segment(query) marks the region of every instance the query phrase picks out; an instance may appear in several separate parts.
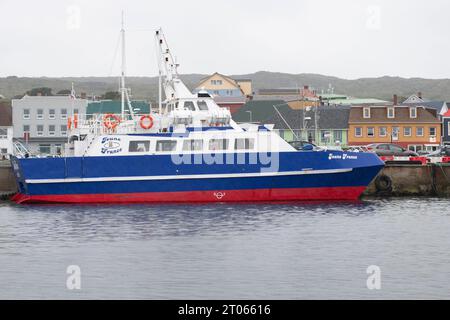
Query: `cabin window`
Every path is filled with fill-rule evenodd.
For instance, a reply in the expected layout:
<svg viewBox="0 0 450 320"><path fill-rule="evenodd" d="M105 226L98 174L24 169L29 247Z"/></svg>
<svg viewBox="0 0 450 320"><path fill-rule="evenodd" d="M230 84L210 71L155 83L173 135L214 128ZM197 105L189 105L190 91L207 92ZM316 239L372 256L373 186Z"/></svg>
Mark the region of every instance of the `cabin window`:
<svg viewBox="0 0 450 320"><path fill-rule="evenodd" d="M30 109L24 109L23 112L23 119L30 119Z"/></svg>
<svg viewBox="0 0 450 320"><path fill-rule="evenodd" d="M149 150L150 145L150 141L130 141L129 146L129 152L148 152Z"/></svg>
<svg viewBox="0 0 450 320"><path fill-rule="evenodd" d="M42 154L50 154L51 152L51 145L49 144L39 144L39 152Z"/></svg>
<svg viewBox="0 0 450 320"><path fill-rule="evenodd" d="M410 113L410 118L417 118L417 109L416 107L412 107L409 109Z"/></svg>
<svg viewBox="0 0 450 320"><path fill-rule="evenodd" d="M417 127L416 130L416 135L419 136L423 136L424 134L424 128L422 127Z"/></svg>
<svg viewBox="0 0 450 320"><path fill-rule="evenodd" d="M379 130L379 136L382 137L386 137L387 135L387 128L385 127L380 127Z"/></svg>
<svg viewBox="0 0 450 320"><path fill-rule="evenodd" d="M178 141L172 140L159 140L161 141L157 141L156 147L156 151L159 152L167 152L174 151L176 150L177 142Z"/></svg>
<svg viewBox="0 0 450 320"><path fill-rule="evenodd" d="M193 102L191 101L188 101L184 102L184 108L188 110L195 111L195 106Z"/></svg>
<svg viewBox="0 0 450 320"><path fill-rule="evenodd" d="M411 127L404 127L404 136L411 136Z"/></svg>
<svg viewBox="0 0 450 320"><path fill-rule="evenodd" d="M208 109L207 103L203 100L199 100L201 101L198 101L198 107L200 111L207 111Z"/></svg>
<svg viewBox="0 0 450 320"><path fill-rule="evenodd" d="M254 149L255 141L255 139L246 138L244 139L236 139L235 145L235 149L238 150L249 150Z"/></svg>
<svg viewBox="0 0 450 320"><path fill-rule="evenodd" d="M227 150L229 141L228 139L211 139L209 142L209 150L213 151L220 150Z"/></svg>
<svg viewBox="0 0 450 320"><path fill-rule="evenodd" d="M185 140L183 143L183 151L202 151L203 149L203 140Z"/></svg>

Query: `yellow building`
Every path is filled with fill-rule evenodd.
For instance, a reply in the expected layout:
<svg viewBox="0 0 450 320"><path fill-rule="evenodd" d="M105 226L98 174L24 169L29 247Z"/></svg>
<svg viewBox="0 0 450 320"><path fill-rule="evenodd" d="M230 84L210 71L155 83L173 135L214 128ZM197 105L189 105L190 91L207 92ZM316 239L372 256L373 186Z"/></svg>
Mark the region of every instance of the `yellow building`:
<svg viewBox="0 0 450 320"><path fill-rule="evenodd" d="M194 92L198 92L201 90L205 90L209 93L214 96L231 97L239 97L243 96L246 97L252 95L252 81L249 79L233 79L217 72L201 80L199 84L195 88Z"/></svg>
<svg viewBox="0 0 450 320"><path fill-rule="evenodd" d="M417 151L423 150L432 151L439 147L441 140L441 124L436 109L418 106L360 106L351 108L349 120L349 134L348 141L349 145L365 145L373 143L394 143L410 150Z"/></svg>

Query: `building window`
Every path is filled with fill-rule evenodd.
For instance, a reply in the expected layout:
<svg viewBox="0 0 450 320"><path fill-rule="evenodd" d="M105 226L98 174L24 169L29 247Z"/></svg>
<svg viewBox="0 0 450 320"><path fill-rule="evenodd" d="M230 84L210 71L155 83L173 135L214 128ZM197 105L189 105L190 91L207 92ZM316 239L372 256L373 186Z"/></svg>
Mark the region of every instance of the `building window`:
<svg viewBox="0 0 450 320"><path fill-rule="evenodd" d="M43 136L44 132L43 133L44 129L44 126L42 125L37 125L37 135L39 136Z"/></svg>
<svg viewBox="0 0 450 320"><path fill-rule="evenodd" d="M322 130L321 133L321 141L324 142L329 142L329 140L332 136L330 131L328 131Z"/></svg>
<svg viewBox="0 0 450 320"><path fill-rule="evenodd" d="M409 110L410 114L410 118L417 118L417 108L415 107L410 107Z"/></svg>
<svg viewBox="0 0 450 320"><path fill-rule="evenodd" d="M340 130L335 130L333 133L334 141L337 142L341 142L342 144L342 131Z"/></svg>
<svg viewBox="0 0 450 320"><path fill-rule="evenodd" d="M222 150L227 150L229 141L228 139L211 139L209 142L209 150L213 151Z"/></svg>
<svg viewBox="0 0 450 320"><path fill-rule="evenodd" d="M370 108L371 107L364 107L363 110L363 118L369 118L371 117Z"/></svg>
<svg viewBox="0 0 450 320"><path fill-rule="evenodd" d="M156 151L159 152L169 152L174 151L176 150L177 142L178 141L172 140L159 140L161 141L157 141L156 147Z"/></svg>
<svg viewBox="0 0 450 320"><path fill-rule="evenodd" d="M450 122L447 122L447 126L448 136L450 136Z"/></svg>
<svg viewBox="0 0 450 320"><path fill-rule="evenodd" d="M235 145L235 149L238 150L250 150L254 149L254 144L255 140L253 139L246 138L244 139L236 139Z"/></svg>
<svg viewBox="0 0 450 320"><path fill-rule="evenodd" d="M44 110L42 109L37 109L37 118L38 120L42 120L44 117Z"/></svg>
<svg viewBox="0 0 450 320"><path fill-rule="evenodd" d="M54 119L56 118L55 113L55 109L49 109L49 119Z"/></svg>
<svg viewBox="0 0 450 320"><path fill-rule="evenodd" d="M62 145L60 144L55 144L55 152L57 155L61 155L62 153Z"/></svg>
<svg viewBox="0 0 450 320"><path fill-rule="evenodd" d="M416 136L419 136L420 137L424 135L424 128L422 127L417 127L416 130Z"/></svg>
<svg viewBox="0 0 450 320"><path fill-rule="evenodd" d="M379 127L379 136L382 137L386 137L387 135L387 128L385 127Z"/></svg>
<svg viewBox="0 0 450 320"><path fill-rule="evenodd" d="M129 146L129 152L148 152L149 150L150 145L150 141L130 141Z"/></svg>
<svg viewBox="0 0 450 320"><path fill-rule="evenodd" d="M49 130L48 128L49 132L49 136L54 136L55 134L55 125L49 125Z"/></svg>
<svg viewBox="0 0 450 320"><path fill-rule="evenodd" d="M8 152L9 151L5 148L2 148L1 150L1 154L7 154Z"/></svg>
<svg viewBox="0 0 450 320"><path fill-rule="evenodd" d="M211 84L214 85L222 85L222 80L211 80Z"/></svg>
<svg viewBox="0 0 450 320"><path fill-rule="evenodd" d="M26 133L30 132L30 126L28 125L24 125L23 128L23 132Z"/></svg>
<svg viewBox="0 0 450 320"><path fill-rule="evenodd" d="M30 119L30 109L23 109L23 119Z"/></svg>
<svg viewBox="0 0 450 320"><path fill-rule="evenodd" d="M393 127L392 130L392 139L394 140L398 140L398 137L400 129L399 127Z"/></svg>
<svg viewBox="0 0 450 320"><path fill-rule="evenodd" d="M355 127L355 137L362 137L362 128L360 127Z"/></svg>
<svg viewBox="0 0 450 320"><path fill-rule="evenodd" d="M367 130L367 136L369 137L373 137L375 136L375 132L374 127L368 127Z"/></svg>
<svg viewBox="0 0 450 320"><path fill-rule="evenodd" d="M387 117L390 118L394 118L395 116L395 111L394 107L388 107L387 110Z"/></svg>
<svg viewBox="0 0 450 320"><path fill-rule="evenodd" d="M423 146L421 145L409 145L408 148L408 150L415 152L418 152L423 150Z"/></svg>
<svg viewBox="0 0 450 320"><path fill-rule="evenodd" d="M198 140L185 140L183 143L183 151L202 151L203 149L203 140L202 140L196 139Z"/></svg>
<svg viewBox="0 0 450 320"><path fill-rule="evenodd" d="M429 133L430 137L436 137L436 128L434 127L430 127L429 129Z"/></svg>
<svg viewBox="0 0 450 320"><path fill-rule="evenodd" d="M67 135L67 125L61 125L60 130L61 135Z"/></svg>
<svg viewBox="0 0 450 320"><path fill-rule="evenodd" d="M4 128L0 128L0 139L7 139L8 134L7 132L8 130Z"/></svg>
<svg viewBox="0 0 450 320"><path fill-rule="evenodd" d="M39 144L39 152L42 154L50 154L51 152L51 145L49 144Z"/></svg>
<svg viewBox="0 0 450 320"><path fill-rule="evenodd" d="M407 137L411 136L411 127L404 127L404 136L408 136Z"/></svg>
<svg viewBox="0 0 450 320"><path fill-rule="evenodd" d="M61 109L61 119L67 119L67 109L63 108L65 109Z"/></svg>

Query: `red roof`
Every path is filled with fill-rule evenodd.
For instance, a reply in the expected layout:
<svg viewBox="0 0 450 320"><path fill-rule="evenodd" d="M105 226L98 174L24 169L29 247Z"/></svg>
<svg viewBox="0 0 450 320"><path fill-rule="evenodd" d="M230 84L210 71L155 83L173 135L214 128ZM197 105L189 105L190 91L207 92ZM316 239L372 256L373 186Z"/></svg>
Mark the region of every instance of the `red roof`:
<svg viewBox="0 0 450 320"><path fill-rule="evenodd" d="M442 116L446 117L450 117L450 109Z"/></svg>

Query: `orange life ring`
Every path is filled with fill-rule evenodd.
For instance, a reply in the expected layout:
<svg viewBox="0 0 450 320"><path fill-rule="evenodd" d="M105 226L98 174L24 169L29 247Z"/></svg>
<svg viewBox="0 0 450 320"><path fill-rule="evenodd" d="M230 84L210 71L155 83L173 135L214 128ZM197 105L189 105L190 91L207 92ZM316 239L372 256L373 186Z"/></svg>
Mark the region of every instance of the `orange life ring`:
<svg viewBox="0 0 450 320"><path fill-rule="evenodd" d="M140 124L141 128L148 130L148 129L152 128L154 123L153 118L149 115L143 115L140 119ZM149 120L149 123L146 125L143 121L147 119Z"/></svg>
<svg viewBox="0 0 450 320"><path fill-rule="evenodd" d="M108 129L115 129L118 125L120 122L120 117L114 114L107 114L104 116L104 120L103 122L104 126ZM111 119L115 120L113 123L111 120Z"/></svg>
<svg viewBox="0 0 450 320"><path fill-rule="evenodd" d="M71 130L72 124L72 122L71 117L68 117L67 122L67 126L69 130Z"/></svg>
<svg viewBox="0 0 450 320"><path fill-rule="evenodd" d="M78 125L78 114L74 114L74 121L73 119L74 123L74 128L77 129Z"/></svg>

